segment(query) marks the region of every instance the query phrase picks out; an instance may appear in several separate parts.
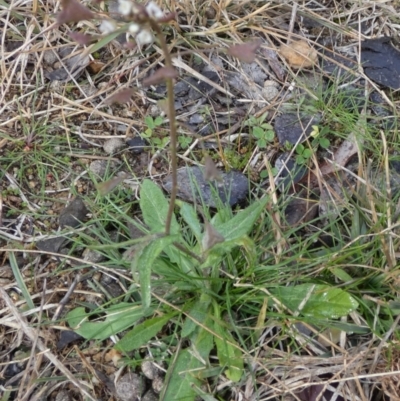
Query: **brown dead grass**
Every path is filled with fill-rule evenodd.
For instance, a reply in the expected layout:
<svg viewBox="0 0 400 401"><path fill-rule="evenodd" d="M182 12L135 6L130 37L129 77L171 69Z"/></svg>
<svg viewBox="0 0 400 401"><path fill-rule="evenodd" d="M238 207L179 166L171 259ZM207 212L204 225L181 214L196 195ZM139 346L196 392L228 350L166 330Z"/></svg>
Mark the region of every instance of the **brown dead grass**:
<svg viewBox="0 0 400 401"><path fill-rule="evenodd" d="M69 83L50 83L46 78L46 55L72 45L77 54L86 54L86 49L75 45L68 35L67 26L57 28L54 16L59 10L57 1L20 0L0 3L0 142L0 157L10 151L16 140L24 140L22 121L42 121L58 127L56 134L98 144L106 138L126 135L116 132L115 125L123 125L129 135L143 126L143 118L152 102L143 91L138 89L130 106L104 106L104 101L122 88L138 85L152 67L163 63L163 56L156 45L153 50L142 55L136 50L126 50L115 40L99 52L100 72L92 76L86 69L81 77L73 77ZM209 63L211 56L234 44L243 43L256 36L263 38L263 49L279 55L279 48L290 41L305 40L320 53L327 48L351 54L357 51L357 43L363 39L385 35L398 38L400 27L400 6L394 1L379 2L325 1L290 5L285 2L233 1L168 0L159 4L178 14L178 20L168 26L169 43L178 67L190 74L195 74L186 55L194 55ZM261 400L284 396L296 399L295 392L318 383L347 400L375 400L374 388L381 382L385 393L398 400L398 354L387 362L383 350L390 345L391 335L380 341L372 336L354 348L343 333L339 342L328 342L333 356L322 355L320 350L292 327L292 336L298 339L297 346L303 349L305 356L299 357L287 350L271 349L266 338L274 336L273 329L264 331L259 341L259 349L254 352L253 372L248 372L248 380L244 386L232 389L234 399ZM0 341L3 345L0 354L2 361L23 343L32 349L17 400L38 400L41 394L50 394L54 386L35 381L35 377L40 378L42 370L48 378L54 369L65 376L63 383L72 383L86 399L94 400L93 383L78 381L74 375L73 365L67 354L61 358L51 351L47 342L60 329L57 325L40 328L40 320L25 314L15 307L9 296L11 289L17 285L12 274L0 280ZM3 237L0 250L2 271L9 269L8 252L15 252L17 244L30 254L29 244L38 239L25 234L18 240ZM37 311L51 319L57 305L47 303L47 298L33 286L31 295L38 307ZM299 73L278 56L277 60L285 74L282 80L275 78L279 84L281 93L286 91ZM75 186L77 178L83 171L74 160L71 167L71 175L62 186L66 188ZM256 170L264 167L260 152L256 149L247 164ZM97 33L97 23L81 22L79 28L87 33ZM265 102L264 108L258 111L260 115L266 110L277 111L281 101ZM237 60L227 58L230 68L245 75L241 63ZM21 183L17 198L25 193L27 205L35 203ZM302 19L319 23L313 28L303 28ZM2 171L0 189L4 190L9 184ZM365 77L360 67L355 79L362 76L371 87L377 87ZM362 317L354 313L353 320L363 325ZM255 108L250 99L243 99L248 101L249 113ZM300 21L300 30L294 29L294 23ZM316 41L326 37L326 46ZM38 259L36 270L46 259ZM8 198L1 201L4 210ZM96 62L93 55L89 55L90 62ZM48 273L36 276L43 280ZM267 56L260 56L269 63ZM89 157L94 154L89 148Z"/></svg>

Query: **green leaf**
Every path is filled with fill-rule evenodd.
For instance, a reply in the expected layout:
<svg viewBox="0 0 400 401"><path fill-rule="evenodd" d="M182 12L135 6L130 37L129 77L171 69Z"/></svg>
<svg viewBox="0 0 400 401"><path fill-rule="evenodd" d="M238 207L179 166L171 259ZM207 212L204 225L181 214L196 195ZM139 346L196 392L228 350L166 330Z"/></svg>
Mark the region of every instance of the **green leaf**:
<svg viewBox="0 0 400 401"><path fill-rule="evenodd" d="M295 149L295 151L298 155L302 155L304 151L305 148L304 145L300 144L298 144Z"/></svg>
<svg viewBox="0 0 400 401"><path fill-rule="evenodd" d="M302 158L308 159L312 157L313 153L314 152L310 149L305 149L302 155L304 157Z"/></svg>
<svg viewBox="0 0 400 401"><path fill-rule="evenodd" d="M202 264L201 268L206 268L212 266L219 266L222 260L227 253L230 253L233 248L238 246L242 246L246 251L248 260L250 265L254 262L257 255L257 251L254 242L246 234L245 236L229 241L225 241L222 243L216 244L208 253L206 261Z"/></svg>
<svg viewBox="0 0 400 401"><path fill-rule="evenodd" d="M179 239L179 235L171 235L169 236L165 236L154 239L151 243L147 245L138 251L134 260L132 263L132 269L140 272L139 273L140 283L142 295L142 303L144 308L149 308L151 301L151 270L154 263L157 258L163 250Z"/></svg>
<svg viewBox="0 0 400 401"><path fill-rule="evenodd" d="M150 116L146 116L144 120L144 121L148 128L153 129L155 128L155 126L153 118Z"/></svg>
<svg viewBox="0 0 400 401"><path fill-rule="evenodd" d="M332 273L343 282L345 283L347 282L351 282L353 279L346 271L341 268L337 267L333 269L332 268Z"/></svg>
<svg viewBox="0 0 400 401"><path fill-rule="evenodd" d="M222 322L215 322L214 329L215 333L219 336L214 338L217 349L217 354L219 359L220 367L227 367L225 373L228 378L234 382L240 381L244 369L242 352L238 348L236 343L229 331L228 331L223 327Z"/></svg>
<svg viewBox="0 0 400 401"><path fill-rule="evenodd" d="M330 144L330 143L329 139L325 138L320 138L319 143L319 144L321 147L321 148L325 149L329 148Z"/></svg>
<svg viewBox="0 0 400 401"><path fill-rule="evenodd" d="M262 149L263 147L264 149L266 147L266 143L265 139L259 139L257 142L257 146Z"/></svg>
<svg viewBox="0 0 400 401"><path fill-rule="evenodd" d="M297 155L295 160L296 162L296 164L301 165L305 164L306 161L302 155Z"/></svg>
<svg viewBox="0 0 400 401"><path fill-rule="evenodd" d="M274 134L272 125L268 123L264 123L260 125L262 126L261 127L271 132L271 130L273 134Z"/></svg>
<svg viewBox="0 0 400 401"><path fill-rule="evenodd" d="M199 243L201 243L202 239L202 231L200 222L197 214L193 206L185 202L181 204L180 210L180 214L186 223L189 227Z"/></svg>
<svg viewBox="0 0 400 401"><path fill-rule="evenodd" d="M208 310L211 300L208 294L203 293L198 301L193 306L188 314L191 317L186 317L186 319L181 332L181 337L186 337L193 333L199 323L203 324L208 315ZM189 318L192 317L195 321Z"/></svg>
<svg viewBox="0 0 400 401"><path fill-rule="evenodd" d="M145 224L150 228L153 233L158 232L163 232L165 229L166 217L168 212L169 204L162 191L156 184L151 181L146 179L143 182L141 186L140 197L140 206ZM171 224L171 233L176 235L181 230L174 214L173 214Z"/></svg>
<svg viewBox="0 0 400 401"><path fill-rule="evenodd" d="M29 291L26 286L24 278L18 265L16 257L14 252L10 252L9 254L9 258L10 264L14 277L15 278L19 288L26 302L29 309L31 310L35 309L35 305L32 299Z"/></svg>
<svg viewBox="0 0 400 401"><path fill-rule="evenodd" d="M265 139L270 142L272 142L273 141L275 137L275 133L273 131L267 130L269 131L266 131Z"/></svg>
<svg viewBox="0 0 400 401"><path fill-rule="evenodd" d="M353 297L346 292L338 288L330 287L326 285L310 284L303 284L298 286L286 287L281 287L270 291L284 304L293 311L298 311L300 306L302 306L301 313L304 316L319 318L328 318L335 319L344 316L357 309L358 303ZM305 298L307 300L303 306Z"/></svg>
<svg viewBox="0 0 400 401"><path fill-rule="evenodd" d="M67 314L66 319L70 327L74 329L74 331L86 339L104 340L122 331L127 329L131 326L138 320L144 316L144 311L142 307L128 303L119 303L121 304L111 306L106 309L103 309L89 313L86 313L84 307L79 307L74 309ZM101 321L88 321L89 317L100 314L98 313L105 314Z"/></svg>
<svg viewBox="0 0 400 401"><path fill-rule="evenodd" d="M208 366L208 359L211 352L214 346L214 336L205 328L201 327L191 338L191 346L195 355L199 355L204 361ZM205 327L212 327L212 320L209 318L204 324Z"/></svg>
<svg viewBox="0 0 400 401"><path fill-rule="evenodd" d="M150 138L152 135L152 130L149 128L145 130L142 134L142 136L146 138Z"/></svg>
<svg viewBox="0 0 400 401"><path fill-rule="evenodd" d="M259 217L261 213L264 209L269 200L268 196L261 199L252 203L250 206L234 215L230 220L224 223L220 224L214 223L214 226L219 233L224 237L226 241L234 240L243 237L249 233L253 227L256 221Z"/></svg>
<svg viewBox="0 0 400 401"><path fill-rule="evenodd" d="M201 383L199 379L194 376L194 373L197 369L202 367L202 362L190 353L188 349L180 351L175 363L171 365L166 375L171 374L168 386L164 395L164 400L190 401L194 401L196 397L196 393L193 389L193 385L200 387Z"/></svg>
<svg viewBox="0 0 400 401"><path fill-rule="evenodd" d="M158 126L162 125L164 121L163 117L159 116L154 120L154 125L157 126Z"/></svg>
<svg viewBox="0 0 400 401"><path fill-rule="evenodd" d="M263 129L259 127L254 127L253 130L253 135L257 138L262 139L260 138L264 138L264 135L265 133Z"/></svg>
<svg viewBox="0 0 400 401"><path fill-rule="evenodd" d="M116 349L122 352L129 352L133 350L137 349L144 345L154 337L161 331L164 326L176 313L172 313L162 316L149 319L135 327L124 336L115 346Z"/></svg>
<svg viewBox="0 0 400 401"><path fill-rule="evenodd" d="M267 117L269 113L267 112L266 111L263 115L258 118L258 123L260 124L264 123L264 122Z"/></svg>
<svg viewBox="0 0 400 401"><path fill-rule="evenodd" d="M90 48L89 52L92 54L96 52L107 45L113 40L123 33L125 33L126 32L129 25L130 24L125 24L125 25L109 34L102 38L96 43L93 44Z"/></svg>

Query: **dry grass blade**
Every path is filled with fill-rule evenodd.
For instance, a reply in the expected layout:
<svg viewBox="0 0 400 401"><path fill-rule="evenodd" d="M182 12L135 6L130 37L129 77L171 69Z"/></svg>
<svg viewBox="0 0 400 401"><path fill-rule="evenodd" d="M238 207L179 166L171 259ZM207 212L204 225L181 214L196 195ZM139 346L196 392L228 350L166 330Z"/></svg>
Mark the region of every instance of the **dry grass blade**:
<svg viewBox="0 0 400 401"><path fill-rule="evenodd" d="M96 401L97 399L92 396L73 375L45 345L39 337L45 338L46 336L36 331L30 326L26 320L15 306L13 302L6 292L4 288L0 287L0 295L3 300L19 324L19 327L22 331L32 343L36 343L39 350L48 360L78 388L84 396L85 395L89 400Z"/></svg>

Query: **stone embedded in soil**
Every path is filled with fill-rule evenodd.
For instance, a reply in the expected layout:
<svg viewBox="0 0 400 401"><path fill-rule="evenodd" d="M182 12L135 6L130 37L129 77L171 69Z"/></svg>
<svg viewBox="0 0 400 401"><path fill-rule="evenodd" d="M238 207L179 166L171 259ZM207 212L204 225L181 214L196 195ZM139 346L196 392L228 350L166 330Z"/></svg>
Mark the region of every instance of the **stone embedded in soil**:
<svg viewBox="0 0 400 401"><path fill-rule="evenodd" d="M116 393L118 400L123 401L134 401L140 399L143 391L143 387L144 387L142 378L138 375L133 373L127 373L121 377L119 381L115 384Z"/></svg>
<svg viewBox="0 0 400 401"><path fill-rule="evenodd" d="M104 142L103 147L104 151L108 154L113 154L124 147L125 147L125 144L123 140L119 138L110 138Z"/></svg>
<svg viewBox="0 0 400 401"><path fill-rule="evenodd" d="M292 227L298 224L303 224L308 222L315 218L317 214L318 210L318 204L317 197L312 194L308 194L304 191L303 191L296 195L293 195L288 203L285 208L285 222L288 227Z"/></svg>
<svg viewBox="0 0 400 401"><path fill-rule="evenodd" d="M59 226L62 228L66 226L72 227L74 228L80 226L81 222L85 220L88 210L85 205L83 201L80 197L76 197L66 208L61 211L59 219Z"/></svg>
<svg viewBox="0 0 400 401"><path fill-rule="evenodd" d="M310 116L304 116L299 119L299 116L295 113L286 113L276 117L274 121L274 126L275 132L281 145L283 145L287 142L293 145L303 142L309 137L313 130L312 126L317 125L321 119L320 115Z"/></svg>
<svg viewBox="0 0 400 401"><path fill-rule="evenodd" d="M196 166L191 167L185 167L178 170L178 197L186 201L200 204L204 203L207 206L215 208L221 203L233 206L246 199L249 189L249 182L246 176L239 172L233 170L227 173L221 172L221 181L210 182L205 180L203 170ZM172 183L172 178L169 176L163 180L163 185L167 192L171 193Z"/></svg>
<svg viewBox="0 0 400 401"><path fill-rule="evenodd" d="M84 338L75 332L71 330L62 330L60 334L60 337L56 345L58 351L62 350L64 348L68 345L74 342L79 340L83 340Z"/></svg>
<svg viewBox="0 0 400 401"><path fill-rule="evenodd" d="M128 146L130 151L134 154L140 154L144 151L147 146L147 142L142 138L140 136L136 136L132 138L131 138L126 141L127 146Z"/></svg>
<svg viewBox="0 0 400 401"><path fill-rule="evenodd" d="M159 401L159 396L155 394L152 390L148 390L145 395L142 397L141 401Z"/></svg>
<svg viewBox="0 0 400 401"><path fill-rule="evenodd" d="M365 73L372 81L395 90L400 89L400 53L391 43L391 37L382 37L380 38L365 40L361 42L361 61Z"/></svg>
<svg viewBox="0 0 400 401"><path fill-rule="evenodd" d="M45 239L41 240L36 243L36 247L40 250L44 252L57 253L61 253L59 252L62 246L66 244L69 240L67 238L60 236L60 237Z"/></svg>
<svg viewBox="0 0 400 401"><path fill-rule="evenodd" d="M387 130L396 129L397 120L396 116L394 116L389 107L379 92L375 91L371 93L369 101L371 102L370 106L372 110L376 115L378 117L382 118L378 121L383 129Z"/></svg>
<svg viewBox="0 0 400 401"><path fill-rule="evenodd" d="M276 180L276 184L280 190L286 190L289 186L294 185L300 181L304 176L307 172L307 167L302 165L298 165L292 157L289 157L289 153L284 153L279 156L275 162L275 167L280 173Z"/></svg>
<svg viewBox="0 0 400 401"><path fill-rule="evenodd" d="M103 177L105 174L107 170L108 163L107 160L95 160L90 163L89 170L94 174L100 177Z"/></svg>
<svg viewBox="0 0 400 401"><path fill-rule="evenodd" d="M340 77L341 81L347 80L352 81L352 74L345 69L341 68L341 64L349 69L355 69L358 67L358 63L356 59L352 56L344 56L338 53L333 52L329 50L324 50L323 53L322 59L320 64L323 71L329 77L335 78Z"/></svg>

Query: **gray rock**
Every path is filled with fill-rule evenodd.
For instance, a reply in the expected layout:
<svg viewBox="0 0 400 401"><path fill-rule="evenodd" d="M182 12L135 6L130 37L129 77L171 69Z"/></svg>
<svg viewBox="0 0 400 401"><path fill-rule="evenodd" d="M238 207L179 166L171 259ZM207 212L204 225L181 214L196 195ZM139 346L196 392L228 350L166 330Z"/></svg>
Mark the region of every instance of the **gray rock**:
<svg viewBox="0 0 400 401"><path fill-rule="evenodd" d="M69 240L68 238L60 236L61 237L58 237L46 239L41 240L36 243L36 247L40 250L45 252L58 253L63 245L65 245Z"/></svg>
<svg viewBox="0 0 400 401"><path fill-rule="evenodd" d="M84 261L86 261L90 263L98 263L104 260L105 258L103 254L102 255L99 251L88 249L90 248L86 248L83 252L83 257Z"/></svg>
<svg viewBox="0 0 400 401"><path fill-rule="evenodd" d="M203 122L204 120L204 116L198 113L196 113L190 117L189 120L189 124L199 124Z"/></svg>
<svg viewBox="0 0 400 401"><path fill-rule="evenodd" d="M277 159L275 163L275 167L280 173L276 180L276 184L282 191L288 188L288 187L297 183L303 178L307 171L307 167L305 166L298 165L293 158L289 158L289 153L282 153Z"/></svg>
<svg viewBox="0 0 400 401"><path fill-rule="evenodd" d="M269 77L256 61L249 63L242 63L242 68L245 73L249 76L252 81L261 86L262 86L264 81ZM264 68L266 69L269 67L265 65Z"/></svg>
<svg viewBox="0 0 400 401"><path fill-rule="evenodd" d="M307 139L313 130L312 126L317 125L321 119L321 115L309 116L304 116L299 119L299 116L295 113L286 113L276 117L274 123L274 128L279 141L282 146L287 142L293 145L303 142Z"/></svg>
<svg viewBox="0 0 400 401"><path fill-rule="evenodd" d="M127 140L126 143L132 153L137 155L142 153L145 149L147 145L147 141L141 137L140 136L136 136L132 138Z"/></svg>
<svg viewBox="0 0 400 401"><path fill-rule="evenodd" d="M185 167L178 170L178 196L184 200L195 203L203 203L210 207L216 208L221 202L233 206L242 201L247 197L249 189L249 182L246 176L237 171L231 171L227 173L221 172L221 180L213 182L204 180L203 170L196 166L191 167ZM169 175L162 183L167 192L171 193L172 183L172 179Z"/></svg>
<svg viewBox="0 0 400 401"><path fill-rule="evenodd" d="M132 373L127 373L117 382L115 387L117 396L120 401L135 401L140 400L141 395L143 391L143 382L140 376L136 374Z"/></svg>
<svg viewBox="0 0 400 401"><path fill-rule="evenodd" d="M103 177L105 174L107 170L107 168L108 162L105 160L94 160L94 161L90 163L89 170L94 174L100 177Z"/></svg>
<svg viewBox="0 0 400 401"><path fill-rule="evenodd" d="M150 390L142 397L142 401L158 401L159 399L159 397L151 390Z"/></svg>
<svg viewBox="0 0 400 401"><path fill-rule="evenodd" d="M125 144L123 140L119 138L113 138L106 140L103 146L104 151L108 154L113 154L125 146Z"/></svg>
<svg viewBox="0 0 400 401"><path fill-rule="evenodd" d="M78 227L81 223L86 217L88 210L85 205L83 201L80 197L76 197L66 208L61 211L59 219L59 226L62 228L66 226L73 227L73 228Z"/></svg>

